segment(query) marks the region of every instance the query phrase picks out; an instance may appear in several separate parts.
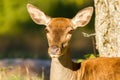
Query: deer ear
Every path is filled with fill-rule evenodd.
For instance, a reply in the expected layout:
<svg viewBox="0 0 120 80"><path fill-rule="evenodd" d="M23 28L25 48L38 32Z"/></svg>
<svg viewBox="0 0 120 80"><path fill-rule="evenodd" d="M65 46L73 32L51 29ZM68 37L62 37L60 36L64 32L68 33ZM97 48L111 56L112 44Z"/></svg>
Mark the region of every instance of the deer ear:
<svg viewBox="0 0 120 80"><path fill-rule="evenodd" d="M74 24L74 28L86 26L84 25L87 25L91 18L93 11L93 7L88 7L84 9L83 9L79 12L77 14L72 20L73 24Z"/></svg>
<svg viewBox="0 0 120 80"><path fill-rule="evenodd" d="M38 24L42 24L47 25L51 18L45 15L44 12L43 12L34 6L30 4L27 4L27 9L33 21Z"/></svg>

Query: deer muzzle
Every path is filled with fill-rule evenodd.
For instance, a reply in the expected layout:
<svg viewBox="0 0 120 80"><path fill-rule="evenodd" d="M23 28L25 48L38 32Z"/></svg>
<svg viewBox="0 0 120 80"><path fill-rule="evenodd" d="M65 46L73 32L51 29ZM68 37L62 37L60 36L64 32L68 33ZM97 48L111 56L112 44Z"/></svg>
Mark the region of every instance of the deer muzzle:
<svg viewBox="0 0 120 80"><path fill-rule="evenodd" d="M49 55L53 58L55 57L59 57L60 56L61 48L57 46L50 46L48 50Z"/></svg>

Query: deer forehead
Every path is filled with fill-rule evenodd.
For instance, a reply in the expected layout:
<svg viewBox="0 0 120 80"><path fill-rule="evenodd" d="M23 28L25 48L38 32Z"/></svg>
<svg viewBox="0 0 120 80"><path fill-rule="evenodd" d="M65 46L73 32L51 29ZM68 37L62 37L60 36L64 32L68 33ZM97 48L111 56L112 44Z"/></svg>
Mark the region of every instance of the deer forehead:
<svg viewBox="0 0 120 80"><path fill-rule="evenodd" d="M70 19L66 18L52 18L47 27L48 28L51 30L58 33L68 31L70 29L72 29L72 23ZM59 32L57 32L57 31L58 31Z"/></svg>
<svg viewBox="0 0 120 80"><path fill-rule="evenodd" d="M72 26L71 20L67 18L52 18L48 25L47 25L46 29L50 30L49 31L48 36L47 34L49 40L50 39L53 43L54 41L53 45L55 43L59 43L57 44L62 43L60 42L65 40L65 36L67 35L68 31L72 30L73 29Z"/></svg>

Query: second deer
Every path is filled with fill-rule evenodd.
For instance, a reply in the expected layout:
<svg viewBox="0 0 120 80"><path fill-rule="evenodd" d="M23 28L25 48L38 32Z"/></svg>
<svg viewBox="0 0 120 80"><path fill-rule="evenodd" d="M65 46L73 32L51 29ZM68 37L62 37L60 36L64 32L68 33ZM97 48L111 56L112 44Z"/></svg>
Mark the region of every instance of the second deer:
<svg viewBox="0 0 120 80"><path fill-rule="evenodd" d="M87 25L91 18L93 11L93 7L88 7L84 9L83 9L79 12L77 14L74 18L71 19L67 18L60 17L58 18L52 18L48 16L45 15L44 12L43 12L34 6L30 4L27 4L27 8L30 15L33 21L38 24L42 24L46 25L46 28L45 28L48 41L48 43L49 47L48 52L51 57L52 60L51 63L50 80L120 80L120 58L97 58L85 60L84 62L80 63L76 63L72 61L69 51L69 42L72 35L72 32L78 27L82 27L86 25Z"/></svg>

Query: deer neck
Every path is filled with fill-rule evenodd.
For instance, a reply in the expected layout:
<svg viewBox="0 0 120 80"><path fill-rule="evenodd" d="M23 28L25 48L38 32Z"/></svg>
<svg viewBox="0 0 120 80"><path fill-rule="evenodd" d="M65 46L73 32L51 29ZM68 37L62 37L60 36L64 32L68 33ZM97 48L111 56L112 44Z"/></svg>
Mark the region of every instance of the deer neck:
<svg viewBox="0 0 120 80"><path fill-rule="evenodd" d="M50 79L51 80L75 80L74 72L78 70L80 68L80 64L78 63L74 63L71 58L71 56L68 51L69 47L68 49L68 46L63 54L65 55L63 55L58 58L52 58L51 64Z"/></svg>

